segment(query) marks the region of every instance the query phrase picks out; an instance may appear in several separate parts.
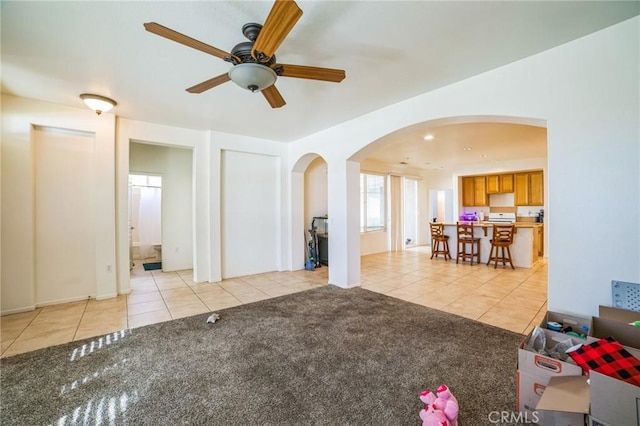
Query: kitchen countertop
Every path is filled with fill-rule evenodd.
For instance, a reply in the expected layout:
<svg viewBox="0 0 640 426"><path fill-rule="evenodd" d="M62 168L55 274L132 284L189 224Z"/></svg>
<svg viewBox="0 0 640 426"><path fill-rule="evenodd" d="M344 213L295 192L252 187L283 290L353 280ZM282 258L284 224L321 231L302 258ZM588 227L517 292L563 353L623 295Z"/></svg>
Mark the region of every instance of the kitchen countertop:
<svg viewBox="0 0 640 426"><path fill-rule="evenodd" d="M513 224L515 224L514 235L519 228L536 228L543 227L544 223L533 222L523 221L517 221ZM487 234L487 230L491 228L493 224L509 224L507 223L498 223L483 221L485 222L468 222L460 221L460 223L473 223L475 228L483 229L485 237ZM458 223L444 223L445 226L456 226Z"/></svg>
<svg viewBox="0 0 640 426"><path fill-rule="evenodd" d="M515 224L516 228L536 228L544 225L544 223L532 222L526 222L516 221ZM475 227L490 227L494 224L499 224L501 223L488 222L473 222ZM456 223L444 223L445 226L456 226ZM473 223L471 222L466 222L460 221L460 223Z"/></svg>

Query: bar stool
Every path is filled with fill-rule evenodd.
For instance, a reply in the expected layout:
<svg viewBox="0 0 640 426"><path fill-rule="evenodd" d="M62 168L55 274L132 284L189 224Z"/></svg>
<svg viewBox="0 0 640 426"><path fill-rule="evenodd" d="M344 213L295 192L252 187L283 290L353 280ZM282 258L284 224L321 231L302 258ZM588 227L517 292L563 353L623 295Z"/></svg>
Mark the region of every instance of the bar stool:
<svg viewBox="0 0 640 426"><path fill-rule="evenodd" d="M444 224L440 223L430 223L431 236L432 242L432 252L431 259L440 254L444 255L445 260L451 259L448 242L449 236L444 234Z"/></svg>
<svg viewBox="0 0 640 426"><path fill-rule="evenodd" d="M514 224L508 225L503 225L493 224L493 233L491 241L491 248L487 265L494 261L494 269L497 268L498 262L502 262L505 267L507 261L508 261L512 269L515 269L511 258L510 247L513 242L513 237L515 226ZM501 249L501 255L498 254Z"/></svg>
<svg viewBox="0 0 640 426"><path fill-rule="evenodd" d="M479 265L480 261L480 238L476 238L474 235L474 222L457 222L457 255L456 263L457 265L460 259L463 261L470 260L471 267L474 263L474 258L476 258ZM470 252L467 251L467 245L470 245Z"/></svg>

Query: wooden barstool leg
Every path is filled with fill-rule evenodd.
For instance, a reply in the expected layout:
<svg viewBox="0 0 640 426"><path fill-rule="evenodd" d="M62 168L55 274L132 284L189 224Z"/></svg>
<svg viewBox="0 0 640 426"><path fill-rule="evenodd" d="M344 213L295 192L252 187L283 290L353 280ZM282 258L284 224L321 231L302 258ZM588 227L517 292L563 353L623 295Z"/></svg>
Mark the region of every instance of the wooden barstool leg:
<svg viewBox="0 0 640 426"><path fill-rule="evenodd" d="M508 259L512 269L515 269L514 264L513 266L511 255L510 248L509 246L505 247L507 248L508 256L509 256Z"/></svg>

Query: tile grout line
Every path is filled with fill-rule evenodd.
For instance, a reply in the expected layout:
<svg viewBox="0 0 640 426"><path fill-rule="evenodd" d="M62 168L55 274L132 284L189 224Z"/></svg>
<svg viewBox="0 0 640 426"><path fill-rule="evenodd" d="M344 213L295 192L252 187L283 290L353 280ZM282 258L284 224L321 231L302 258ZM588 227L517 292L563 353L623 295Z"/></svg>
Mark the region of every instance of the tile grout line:
<svg viewBox="0 0 640 426"><path fill-rule="evenodd" d="M78 322L76 329L73 336L71 340L72 342L76 340L75 339L79 329L79 327L86 312L90 298L90 296L86 301L86 303L83 311L79 321Z"/></svg>
<svg viewBox="0 0 640 426"><path fill-rule="evenodd" d="M34 316L22 330L5 350L0 353L0 357L12 347L20 337L21 336L22 336L29 326L31 326L34 320L39 316L42 311L43 310L39 307L38 307L33 310L38 310L38 312Z"/></svg>

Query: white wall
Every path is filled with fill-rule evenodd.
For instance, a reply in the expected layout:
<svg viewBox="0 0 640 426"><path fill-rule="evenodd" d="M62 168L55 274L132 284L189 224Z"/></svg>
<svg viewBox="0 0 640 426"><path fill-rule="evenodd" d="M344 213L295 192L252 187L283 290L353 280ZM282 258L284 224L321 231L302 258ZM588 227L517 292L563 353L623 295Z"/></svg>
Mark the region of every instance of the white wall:
<svg viewBox="0 0 640 426"><path fill-rule="evenodd" d="M162 228L162 261L163 271L173 271L189 269L193 269L193 202L192 173L193 153L192 149L170 147L136 143L130 143L130 174L158 174L162 176L162 210L161 214Z"/></svg>
<svg viewBox="0 0 640 426"><path fill-rule="evenodd" d="M34 127L65 129L92 134L95 140L93 152L93 182L95 193L93 208L101 213L95 217L95 276L91 285L97 298L111 297L117 294L115 245L114 166L115 117L107 112L99 116L85 108L74 108L2 94L2 103L2 216L1 250L3 254L1 272L1 312L5 314L33 309L36 305L35 284L35 249L34 162ZM74 235L70 234L66 237L73 241Z"/></svg>
<svg viewBox="0 0 640 426"><path fill-rule="evenodd" d="M640 210L639 75L639 39L640 17L630 20L556 48L466 80L385 108L300 140L290 149L290 157L294 163L309 152L317 152L327 160L329 171L329 210L352 216L357 209L358 199L345 199L339 188L353 186L355 177L346 172L331 176L333 169L341 170L345 160L359 161L367 155L367 150L359 151L379 138L400 128L426 121L465 117L472 122L476 116L498 116L547 121L548 134L548 157L547 182L554 182L546 191L549 211L545 223L549 237L549 309L588 315L596 314L598 304L611 304L610 280L640 281L640 222L629 220L629 213ZM345 287L358 285L360 278L346 262L354 262L352 254L359 250L360 239L345 238L343 245L330 248L332 269L340 265L339 272L329 279ZM589 211L591 217L607 217L606 226L592 226L586 233L584 222L576 220L576 212ZM601 250L604 241L615 241L613 250Z"/></svg>

